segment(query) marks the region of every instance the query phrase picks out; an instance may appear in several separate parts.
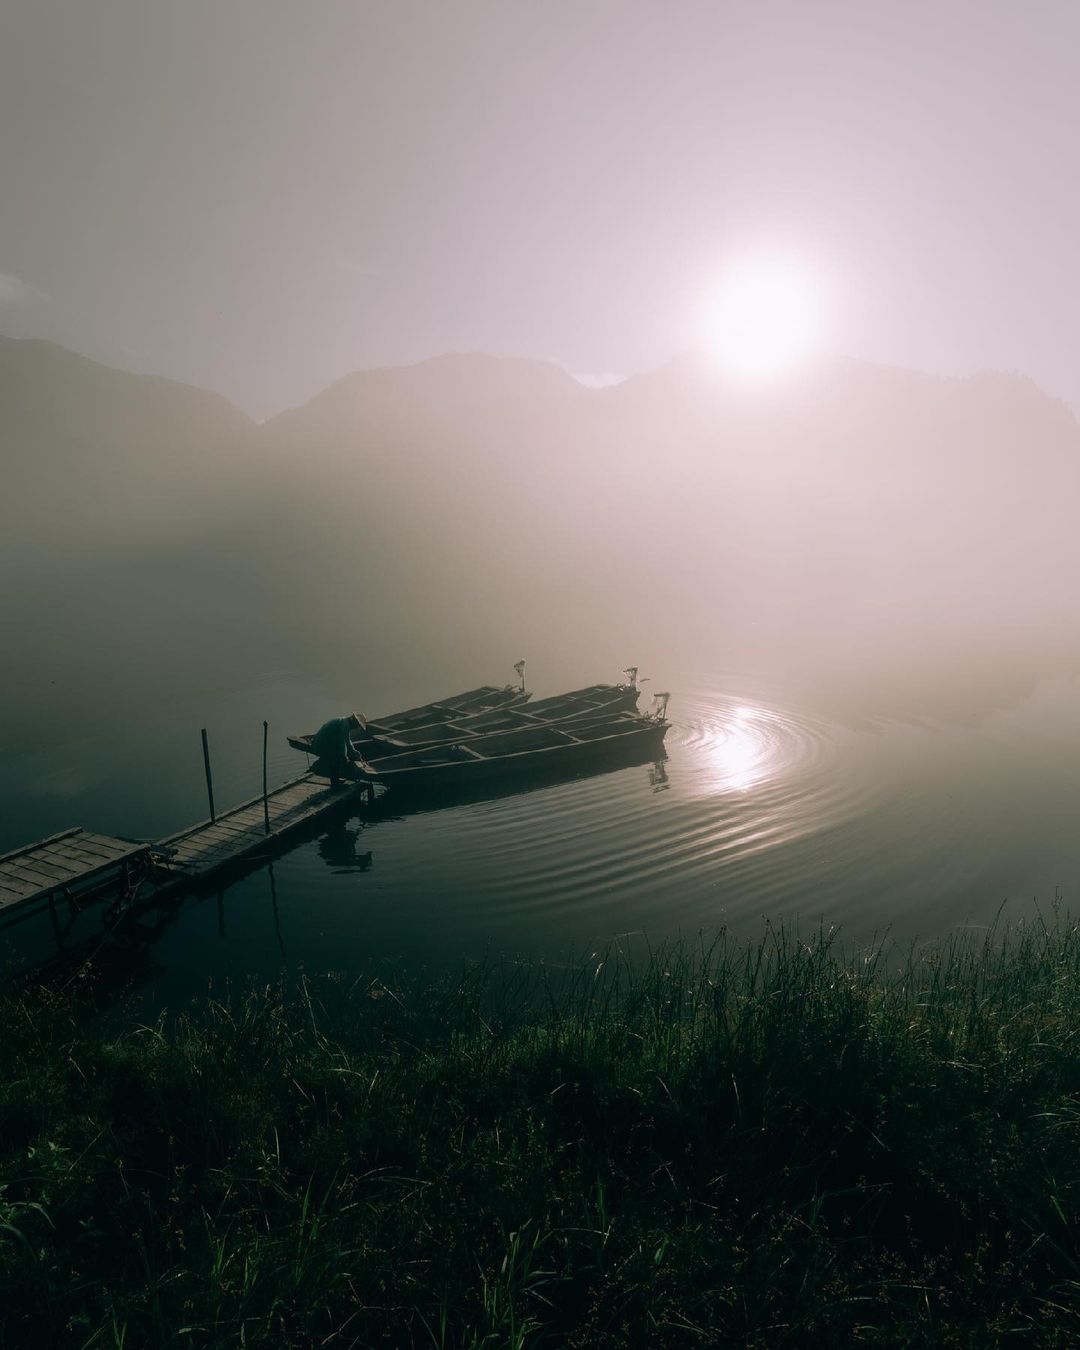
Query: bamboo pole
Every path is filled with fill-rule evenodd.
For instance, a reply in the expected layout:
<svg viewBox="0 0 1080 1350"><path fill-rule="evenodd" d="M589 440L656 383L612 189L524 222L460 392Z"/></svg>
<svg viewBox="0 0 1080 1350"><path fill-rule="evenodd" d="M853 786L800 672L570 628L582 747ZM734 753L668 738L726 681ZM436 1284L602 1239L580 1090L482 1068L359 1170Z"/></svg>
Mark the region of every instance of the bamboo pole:
<svg viewBox="0 0 1080 1350"><path fill-rule="evenodd" d="M264 720L263 725L263 796L264 814L265 834L270 835L270 820L268 802L267 767L268 722Z"/></svg>
<svg viewBox="0 0 1080 1350"><path fill-rule="evenodd" d="M203 727L201 734L205 773L209 803L210 819L212 824L216 822L211 766L208 745L207 731Z"/></svg>

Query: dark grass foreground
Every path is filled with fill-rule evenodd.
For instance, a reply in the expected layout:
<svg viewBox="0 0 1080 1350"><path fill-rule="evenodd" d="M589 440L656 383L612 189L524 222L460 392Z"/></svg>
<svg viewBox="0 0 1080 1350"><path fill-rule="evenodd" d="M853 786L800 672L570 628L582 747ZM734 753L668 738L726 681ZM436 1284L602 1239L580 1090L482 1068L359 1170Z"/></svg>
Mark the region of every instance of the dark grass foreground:
<svg viewBox="0 0 1080 1350"><path fill-rule="evenodd" d="M829 943L771 931L759 949L665 950L643 971L611 958L555 985L540 970L470 974L461 982L418 990L381 981L269 991L201 1008L193 1019L118 1034L79 1024L63 1006L8 998L0 1027L0 1345L105 1347L296 1346L964 1346L1080 1344L1080 932L1065 925L998 934L983 948L957 945L891 973L880 959L846 961Z"/></svg>

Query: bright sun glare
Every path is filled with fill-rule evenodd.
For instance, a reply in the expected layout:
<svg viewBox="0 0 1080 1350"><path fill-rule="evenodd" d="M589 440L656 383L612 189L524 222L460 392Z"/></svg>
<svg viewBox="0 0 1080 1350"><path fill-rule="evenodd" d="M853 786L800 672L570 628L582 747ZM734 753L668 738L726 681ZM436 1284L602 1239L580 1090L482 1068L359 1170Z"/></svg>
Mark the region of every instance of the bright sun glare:
<svg viewBox="0 0 1080 1350"><path fill-rule="evenodd" d="M761 255L747 258L731 267L709 298L704 324L704 336L708 349L724 373L747 380L767 380L787 373L817 351L824 337L825 307L822 289L807 268L795 260L781 256Z"/></svg>

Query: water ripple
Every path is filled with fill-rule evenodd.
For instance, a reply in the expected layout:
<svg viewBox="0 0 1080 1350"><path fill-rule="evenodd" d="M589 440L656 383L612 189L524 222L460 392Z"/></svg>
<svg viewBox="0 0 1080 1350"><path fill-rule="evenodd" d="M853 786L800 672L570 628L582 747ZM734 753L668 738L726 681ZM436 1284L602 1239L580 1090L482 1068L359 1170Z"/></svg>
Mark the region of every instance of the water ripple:
<svg viewBox="0 0 1080 1350"><path fill-rule="evenodd" d="M707 687L673 691L666 761L458 808L442 814L453 819L451 854L436 867L414 860L410 873L440 874L442 887L467 891L467 910L502 928L525 915L578 924L592 916L600 930L608 921L612 896L634 911L702 901L714 912L718 895L745 891L759 897L789 888L800 861L786 858L785 846L842 825L868 809L868 795L838 768L843 733L787 707ZM431 857L431 840L422 849Z"/></svg>

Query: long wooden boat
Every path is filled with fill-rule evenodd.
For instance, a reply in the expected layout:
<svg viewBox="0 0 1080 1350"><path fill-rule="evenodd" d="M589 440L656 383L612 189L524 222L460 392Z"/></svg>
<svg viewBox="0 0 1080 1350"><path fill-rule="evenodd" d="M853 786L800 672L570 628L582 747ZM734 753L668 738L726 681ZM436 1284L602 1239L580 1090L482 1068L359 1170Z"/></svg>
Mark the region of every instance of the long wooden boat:
<svg viewBox="0 0 1080 1350"><path fill-rule="evenodd" d="M517 685L483 686L412 708L385 715L368 722L366 732L354 738L354 742L360 747L365 741L426 725L437 726L462 716L467 716L523 704L532 696ZM311 754L313 733L287 736L288 743L294 748Z"/></svg>
<svg viewBox="0 0 1080 1350"><path fill-rule="evenodd" d="M620 710L631 711L636 709L640 692L636 684L596 684L529 703L528 708L521 710L531 716L554 720L560 715L576 713L580 710L593 709L597 711Z"/></svg>
<svg viewBox="0 0 1080 1350"><path fill-rule="evenodd" d="M455 718L449 722L412 727L376 738L369 747L376 754L383 745L388 752L471 739L501 731L525 730L531 727L562 724L585 719L610 716L635 710L638 693L619 686L602 686L598 685L537 701ZM356 746L363 753L362 744Z"/></svg>
<svg viewBox="0 0 1080 1350"><path fill-rule="evenodd" d="M530 695L517 690L518 698L492 699L506 692L488 687L369 722L365 731L354 733L351 740L356 751L366 758L429 745L452 743L499 731L508 731L636 710L639 691L636 686L598 684L528 703ZM292 747L311 753L312 734L287 738ZM470 712L478 697L489 701L481 709Z"/></svg>
<svg viewBox="0 0 1080 1350"><path fill-rule="evenodd" d="M528 692L516 685L484 686L413 708L373 719L368 725L373 731L384 732L420 725L448 721L458 716L523 704L532 696Z"/></svg>
<svg viewBox="0 0 1080 1350"><path fill-rule="evenodd" d="M640 757L647 752L660 753L669 724L666 720L624 712L497 732L464 740L363 759L356 764L357 775L395 790L428 791L461 787L480 782L520 778L553 770L589 769L623 757Z"/></svg>

